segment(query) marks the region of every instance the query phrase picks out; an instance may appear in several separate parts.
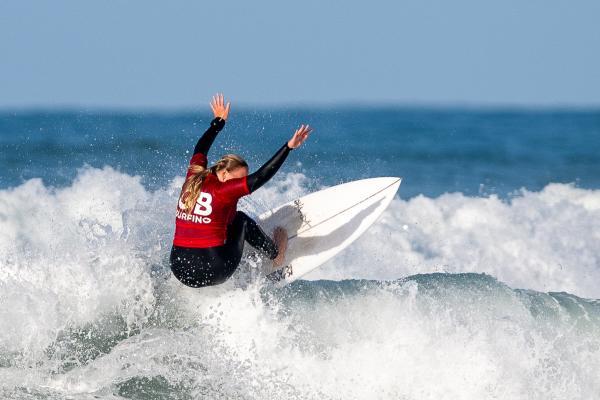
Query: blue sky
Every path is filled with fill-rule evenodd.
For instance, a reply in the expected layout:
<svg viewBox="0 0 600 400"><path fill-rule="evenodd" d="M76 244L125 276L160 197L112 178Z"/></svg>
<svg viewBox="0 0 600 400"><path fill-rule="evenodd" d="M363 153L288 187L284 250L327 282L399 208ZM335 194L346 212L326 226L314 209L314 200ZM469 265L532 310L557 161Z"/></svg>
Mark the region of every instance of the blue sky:
<svg viewBox="0 0 600 400"><path fill-rule="evenodd" d="M213 91L223 91L238 104L257 105L364 103L600 106L600 0L565 1L412 0L408 1L231 1L227 2L183 1L47 1L1 1L0 7L0 107L193 107L206 103Z"/></svg>

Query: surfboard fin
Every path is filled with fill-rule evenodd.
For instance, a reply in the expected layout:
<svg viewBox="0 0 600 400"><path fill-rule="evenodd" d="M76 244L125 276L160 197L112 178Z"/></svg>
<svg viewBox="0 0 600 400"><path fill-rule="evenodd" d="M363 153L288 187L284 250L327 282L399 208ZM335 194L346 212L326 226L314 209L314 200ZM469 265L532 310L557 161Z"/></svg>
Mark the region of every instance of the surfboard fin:
<svg viewBox="0 0 600 400"><path fill-rule="evenodd" d="M267 275L266 278L270 281L274 283L278 282L287 278L293 275L293 269L291 264L278 269L275 271Z"/></svg>

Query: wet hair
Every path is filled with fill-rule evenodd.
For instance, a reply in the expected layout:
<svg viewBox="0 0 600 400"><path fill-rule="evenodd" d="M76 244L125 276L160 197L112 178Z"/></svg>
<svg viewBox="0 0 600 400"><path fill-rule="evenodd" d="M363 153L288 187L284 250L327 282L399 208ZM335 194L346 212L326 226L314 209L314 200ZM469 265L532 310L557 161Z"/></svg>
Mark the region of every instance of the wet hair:
<svg viewBox="0 0 600 400"><path fill-rule="evenodd" d="M216 175L218 171L225 170L229 172L241 167L248 168L247 162L240 156L233 154L227 154L222 157L212 166L208 168L195 164L190 165L188 169L191 173L184 183L180 197L181 201L184 205L184 210L188 211L192 210L197 200L201 190L202 185L206 177L211 173Z"/></svg>

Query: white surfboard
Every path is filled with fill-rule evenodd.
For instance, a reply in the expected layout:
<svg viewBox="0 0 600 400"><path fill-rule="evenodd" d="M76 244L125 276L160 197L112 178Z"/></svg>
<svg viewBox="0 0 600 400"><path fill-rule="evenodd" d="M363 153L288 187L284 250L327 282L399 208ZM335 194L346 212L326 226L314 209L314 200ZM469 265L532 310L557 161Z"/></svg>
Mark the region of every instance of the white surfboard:
<svg viewBox="0 0 600 400"><path fill-rule="evenodd" d="M290 283L318 267L347 247L373 224L392 201L401 183L401 177L380 177L360 180L338 185L307 195L266 212L259 216L260 224L270 233L275 226L283 226L288 232L288 247L284 267L267 276L279 286Z"/></svg>

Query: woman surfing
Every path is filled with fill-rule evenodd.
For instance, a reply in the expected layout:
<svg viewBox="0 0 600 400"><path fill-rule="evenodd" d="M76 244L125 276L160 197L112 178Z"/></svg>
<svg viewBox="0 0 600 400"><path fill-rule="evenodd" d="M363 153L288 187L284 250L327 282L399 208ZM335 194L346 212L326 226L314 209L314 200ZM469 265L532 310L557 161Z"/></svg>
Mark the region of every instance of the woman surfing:
<svg viewBox="0 0 600 400"><path fill-rule="evenodd" d="M254 220L244 213L237 210L237 203L240 198L254 192L274 176L284 162L291 150L299 147L308 137L312 130L308 125L301 125L287 142L260 168L252 174L248 174L248 165L240 156L233 154L225 155L212 166L208 167L207 157L208 152L218 133L223 129L230 110L230 103L225 104L223 94L216 94L210 104L214 117L208 129L197 142L180 195L176 215L176 228L170 258L171 269L175 277L184 284L191 287L200 287L220 284L224 282L233 274L240 262L245 241L255 248L261 251L271 259L275 268L282 266L287 248L287 232L279 227L274 230L272 239L266 235Z"/></svg>

